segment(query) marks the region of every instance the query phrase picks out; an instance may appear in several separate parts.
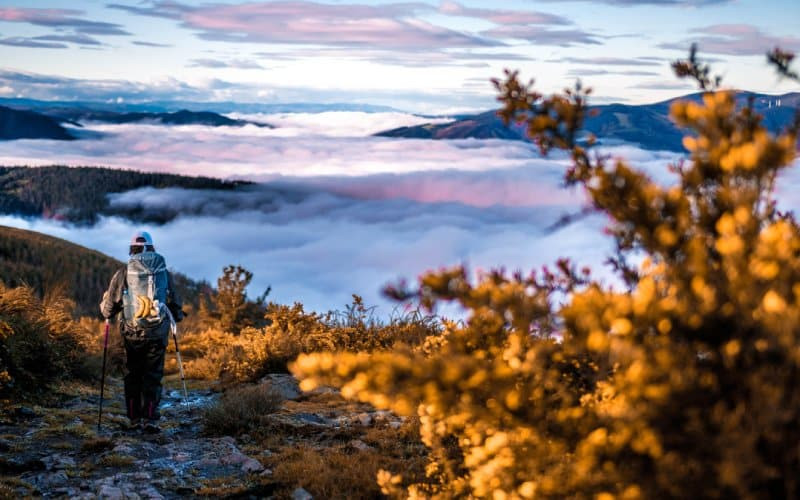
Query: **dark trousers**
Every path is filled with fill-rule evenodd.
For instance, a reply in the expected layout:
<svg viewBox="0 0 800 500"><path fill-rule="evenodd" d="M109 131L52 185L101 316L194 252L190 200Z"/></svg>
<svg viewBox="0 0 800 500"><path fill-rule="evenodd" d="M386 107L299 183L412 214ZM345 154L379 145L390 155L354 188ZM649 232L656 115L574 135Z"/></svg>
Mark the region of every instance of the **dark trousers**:
<svg viewBox="0 0 800 500"><path fill-rule="evenodd" d="M157 338L124 336L123 339L126 352L126 364L127 372L124 378L124 387L127 415L132 421L142 418L157 420L160 416L158 408L161 398L162 387L161 382L163 377L166 346L164 340Z"/></svg>

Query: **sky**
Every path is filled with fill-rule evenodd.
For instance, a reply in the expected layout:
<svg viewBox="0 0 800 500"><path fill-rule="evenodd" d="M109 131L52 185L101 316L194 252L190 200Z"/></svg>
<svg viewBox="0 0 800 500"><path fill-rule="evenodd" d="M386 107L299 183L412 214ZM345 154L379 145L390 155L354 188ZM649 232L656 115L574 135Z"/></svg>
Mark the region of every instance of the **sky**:
<svg viewBox="0 0 800 500"><path fill-rule="evenodd" d="M796 0L416 0L257 1L219 0L213 2L180 0L0 0L0 97L138 102L152 100L227 101L270 103L300 102L381 104L416 113L445 113L492 108L495 95L489 79L502 76L504 69L519 69L526 80L532 77L546 94L572 85L577 77L594 89L594 102L648 103L688 93L693 87L672 77L668 62L686 56L693 41L729 87L773 93L797 89L778 79L765 63L764 53L775 46L800 51L800 3Z"/></svg>

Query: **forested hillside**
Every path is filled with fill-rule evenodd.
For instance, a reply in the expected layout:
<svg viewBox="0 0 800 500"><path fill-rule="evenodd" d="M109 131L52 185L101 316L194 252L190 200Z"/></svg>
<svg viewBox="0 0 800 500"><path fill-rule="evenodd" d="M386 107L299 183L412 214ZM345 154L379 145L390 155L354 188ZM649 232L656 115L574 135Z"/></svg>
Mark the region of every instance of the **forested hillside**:
<svg viewBox="0 0 800 500"><path fill-rule="evenodd" d="M58 218L78 223L94 223L98 216L106 212L108 205L107 194L126 191L146 186L158 188L175 187L194 189L216 189L229 190L248 183L237 181L226 181L205 177L191 177L176 175L90 167L47 166L34 168L24 167L0 167L0 213Z"/></svg>
<svg viewBox="0 0 800 500"><path fill-rule="evenodd" d="M32 231L0 226L0 279L6 286L13 287L25 284L29 285L40 295L59 289L76 302L76 314L98 316L98 305L113 274L124 264L120 261L98 252L63 240ZM187 303L196 304L201 290L209 285L194 282L179 274L173 273L177 289Z"/></svg>

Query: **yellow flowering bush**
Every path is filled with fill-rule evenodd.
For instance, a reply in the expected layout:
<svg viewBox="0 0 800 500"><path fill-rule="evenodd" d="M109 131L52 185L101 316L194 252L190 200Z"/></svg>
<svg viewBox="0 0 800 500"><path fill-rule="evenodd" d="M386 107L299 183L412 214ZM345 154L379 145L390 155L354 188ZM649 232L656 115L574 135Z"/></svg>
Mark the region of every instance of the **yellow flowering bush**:
<svg viewBox="0 0 800 500"><path fill-rule="evenodd" d="M74 320L71 313L76 305L58 290L52 291L43 298L39 298L34 290L29 286L7 287L0 281L0 396L12 396L14 400L24 396L45 393L54 383L78 376L86 377L85 363L89 353L93 354L93 333Z"/></svg>
<svg viewBox="0 0 800 500"><path fill-rule="evenodd" d="M190 377L213 379L219 378L226 382L252 381L272 372L286 372L288 363L302 353L325 351L337 351L368 352L385 349L401 344L422 350L434 345L441 334L441 328L435 317L423 315L418 312L398 315L386 321L375 318L360 296L354 295L352 304L348 305L343 312L331 311L326 313L306 312L300 303L289 305L270 303L266 305L265 326L260 328L245 326L237 334L212 328L187 334L181 341L181 349L187 361L186 369ZM169 369L177 370L176 364Z"/></svg>
<svg viewBox="0 0 800 500"><path fill-rule="evenodd" d="M749 106L737 106L734 92L711 90L698 102L677 102L670 116L687 131L688 161L674 165L675 183L661 186L623 160L592 153L593 138L580 141L588 91L580 87L546 99L511 73L497 83L505 119L524 123L544 153L554 148L567 149L573 161L565 180L584 187L594 208L608 215L617 250L612 260L622 286L610 287L560 261L556 272L509 276L499 272L486 273L472 284L463 268L425 274L414 293L425 307L452 300L462 305L470 315L464 324L447 323L442 342L427 350L403 348L373 353L322 353L300 356L292 368L306 389L322 383L340 386L343 394L404 415L420 415L422 439L432 452L425 483L408 484L398 471L382 471L377 477L384 493L397 497L588 498L798 498L800 489L800 228L792 217L778 212L771 197L777 174L797 156L797 126L777 135L770 134ZM716 86L693 57L675 65L677 72L696 78L704 88ZM554 296L565 298L556 307Z"/></svg>

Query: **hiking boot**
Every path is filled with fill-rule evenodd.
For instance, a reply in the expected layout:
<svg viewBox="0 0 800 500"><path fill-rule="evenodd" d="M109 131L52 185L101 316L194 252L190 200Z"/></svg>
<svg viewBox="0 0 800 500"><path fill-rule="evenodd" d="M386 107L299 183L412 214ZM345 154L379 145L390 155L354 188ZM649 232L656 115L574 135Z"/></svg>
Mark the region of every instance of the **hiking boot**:
<svg viewBox="0 0 800 500"><path fill-rule="evenodd" d="M143 427L143 432L151 434L155 434L160 432L160 428L157 420L147 420Z"/></svg>

